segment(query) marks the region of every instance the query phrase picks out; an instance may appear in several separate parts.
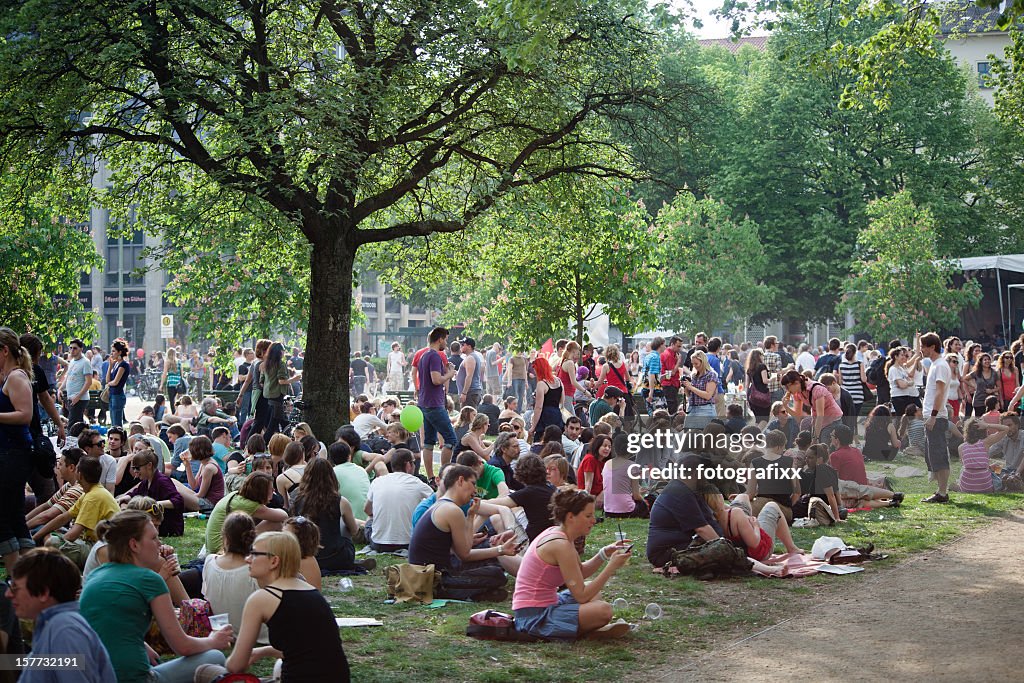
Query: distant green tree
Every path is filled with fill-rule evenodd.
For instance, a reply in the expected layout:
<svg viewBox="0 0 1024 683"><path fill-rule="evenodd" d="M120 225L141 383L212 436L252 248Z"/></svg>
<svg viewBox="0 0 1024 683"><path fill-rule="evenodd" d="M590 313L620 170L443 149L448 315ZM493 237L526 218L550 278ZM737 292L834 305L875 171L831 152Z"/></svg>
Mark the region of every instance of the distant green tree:
<svg viewBox="0 0 1024 683"><path fill-rule="evenodd" d="M964 308L976 305L981 297L980 287L973 279L956 289L952 281L956 269L952 264L938 260L937 242L939 229L930 211L914 205L909 193L903 192L874 202L867 208L871 223L858 237L858 258L843 289L843 298L835 312L842 318L848 310L854 314L858 329L866 331L878 339L911 338L917 331L955 327Z"/></svg>

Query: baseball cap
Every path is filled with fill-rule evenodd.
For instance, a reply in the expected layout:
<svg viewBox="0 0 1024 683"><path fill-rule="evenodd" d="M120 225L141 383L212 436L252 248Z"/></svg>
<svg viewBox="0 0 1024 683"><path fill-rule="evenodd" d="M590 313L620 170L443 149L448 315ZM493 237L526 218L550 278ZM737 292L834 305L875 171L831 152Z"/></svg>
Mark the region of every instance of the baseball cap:
<svg viewBox="0 0 1024 683"><path fill-rule="evenodd" d="M624 392L620 389L616 387L612 386L605 387L604 396L607 397L616 398L620 398L625 396Z"/></svg>
<svg viewBox="0 0 1024 683"><path fill-rule="evenodd" d="M468 345L475 349L476 345L475 339L467 336L462 338L458 340L460 344Z"/></svg>

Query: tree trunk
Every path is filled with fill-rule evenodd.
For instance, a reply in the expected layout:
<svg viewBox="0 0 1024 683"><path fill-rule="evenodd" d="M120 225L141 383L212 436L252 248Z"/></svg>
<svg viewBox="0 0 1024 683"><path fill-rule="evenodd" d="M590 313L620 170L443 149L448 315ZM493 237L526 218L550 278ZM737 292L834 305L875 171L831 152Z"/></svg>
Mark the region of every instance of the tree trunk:
<svg viewBox="0 0 1024 683"><path fill-rule="evenodd" d="M353 283L353 267L357 247L348 231L342 230L331 234L331 238L314 244L311 251L310 302L310 316L307 334L307 354L304 366L303 397L307 405L304 415L318 439L326 443L332 442L338 427L349 422L349 372L351 307Z"/></svg>

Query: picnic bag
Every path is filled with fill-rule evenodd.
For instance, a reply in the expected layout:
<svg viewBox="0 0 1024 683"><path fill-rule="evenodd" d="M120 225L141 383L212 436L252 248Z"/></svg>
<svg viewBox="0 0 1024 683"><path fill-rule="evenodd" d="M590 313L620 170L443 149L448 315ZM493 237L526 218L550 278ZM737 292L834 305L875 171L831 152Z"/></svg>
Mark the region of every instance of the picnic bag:
<svg viewBox="0 0 1024 683"><path fill-rule="evenodd" d="M537 642L541 638L516 630L514 623L514 617L508 614L494 610L484 610L471 615L466 631L466 635L477 639L486 640L531 642Z"/></svg>
<svg viewBox="0 0 1024 683"><path fill-rule="evenodd" d="M432 602L434 590L439 586L441 579L440 574L436 572L433 564L427 565L405 564L387 566L384 571L386 580L388 597L393 599L398 603L410 601L415 601L427 604Z"/></svg>
<svg viewBox="0 0 1024 683"><path fill-rule="evenodd" d="M754 564L747 556L745 550L739 548L727 539L718 538L704 543L695 543L683 550L672 551L672 558L665 568L667 575L671 576L667 570L671 567L675 567L679 574L703 577L709 574L716 576L728 576L739 573L748 573Z"/></svg>
<svg viewBox="0 0 1024 683"><path fill-rule="evenodd" d="M209 636L212 630L209 617L213 614L210 603L203 599L189 599L182 602L179 613L179 621L183 629L188 635L201 638Z"/></svg>
<svg viewBox="0 0 1024 683"><path fill-rule="evenodd" d="M1002 491L1010 493L1017 493L1024 492L1024 481L1016 473L1010 472L1001 475L1002 483Z"/></svg>

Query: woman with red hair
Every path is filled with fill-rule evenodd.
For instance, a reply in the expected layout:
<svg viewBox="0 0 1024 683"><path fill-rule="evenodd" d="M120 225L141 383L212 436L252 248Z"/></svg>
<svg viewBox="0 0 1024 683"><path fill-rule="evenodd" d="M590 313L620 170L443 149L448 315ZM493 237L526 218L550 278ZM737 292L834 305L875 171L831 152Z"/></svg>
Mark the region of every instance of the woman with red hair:
<svg viewBox="0 0 1024 683"><path fill-rule="evenodd" d="M555 378L550 364L545 358L538 358L532 363L538 380L534 396L534 407L530 433L534 435L533 440L538 442L545 428L551 425L564 429L564 423L561 412L563 386L559 379Z"/></svg>

